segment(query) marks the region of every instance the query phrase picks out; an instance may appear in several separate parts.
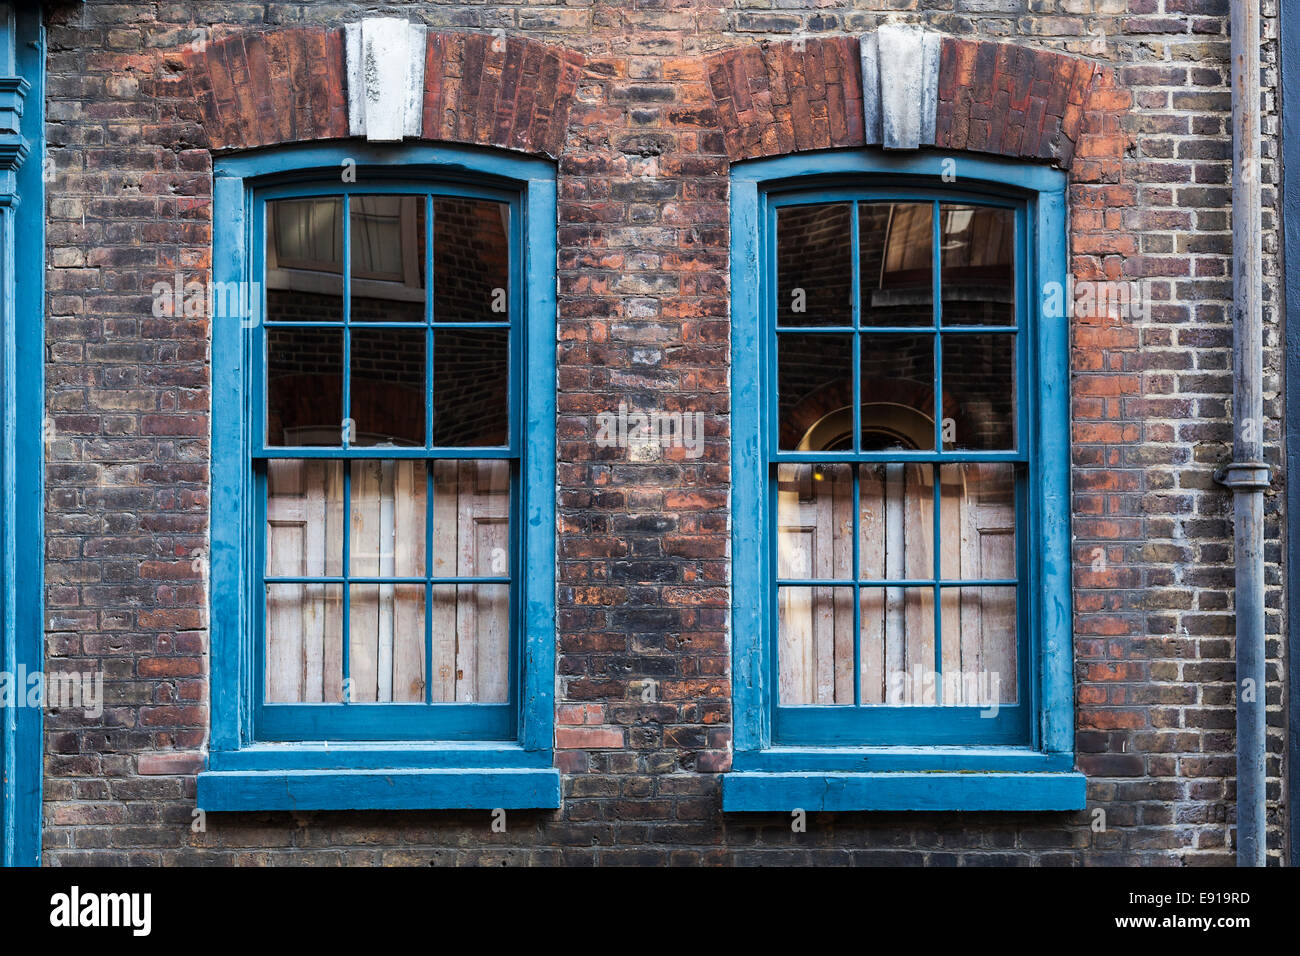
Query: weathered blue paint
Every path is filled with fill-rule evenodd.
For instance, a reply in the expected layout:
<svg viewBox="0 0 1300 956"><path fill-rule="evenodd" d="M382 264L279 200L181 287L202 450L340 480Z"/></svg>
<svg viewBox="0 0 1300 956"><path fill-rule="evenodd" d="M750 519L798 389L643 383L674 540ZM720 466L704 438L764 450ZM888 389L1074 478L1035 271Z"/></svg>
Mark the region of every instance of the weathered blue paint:
<svg viewBox="0 0 1300 956"><path fill-rule="evenodd" d="M1084 777L1073 772L1073 699L1068 490L1068 331L1065 318L1043 315L1043 289L1066 280L1065 175L1047 167L933 151L897 156L869 149L788 156L735 165L731 181L733 396L733 514L761 519L733 521L733 656L735 728L734 772L723 777L724 809L789 809L834 784L833 809L900 809L909 803L933 809L1075 809L1084 806ZM766 312L774 275L774 202L803 202L876 196L1011 204L1020 211L1021 308L1016 327L1023 378L1019 422L1027 443L1013 453L986 453L959 457L1028 462L1032 472L1017 509L1023 530L1018 572L1023 581L1021 670L1022 702L1005 723L979 718L971 708L776 707L772 556L765 530L773 507L767 488L768 461L896 459L896 453L812 456L767 450L777 427L773 366ZM940 451L908 453L915 461L938 461L958 457ZM913 771L959 771L950 784ZM910 778L932 778L930 790Z"/></svg>
<svg viewBox="0 0 1300 956"><path fill-rule="evenodd" d="M1289 865L1300 866L1300 801L1293 798L1300 793L1300 682L1294 674L1294 662L1300 660L1300 572L1296 544L1300 539L1300 482L1292 477L1300 474L1300 23L1295 16L1279 17L1281 69L1282 211L1285 299L1286 460L1287 490L1287 551L1288 663L1288 738L1287 767L1289 802Z"/></svg>
<svg viewBox="0 0 1300 956"><path fill-rule="evenodd" d="M345 727L337 721L342 705L303 706L259 705L257 549L257 488L248 461L286 453L264 447L260 362L253 348L262 330L233 321L213 321L213 421L211 598L212 734L208 770L199 775L199 806L209 809L408 807L558 807L558 773L551 768L554 729L555 365L556 191L551 163L467 147L418 145L377 147L351 142L344 146L305 146L220 158L214 172L214 282L246 282L258 274L260 219L267 194L342 193L335 183L346 161L364 170L365 189L438 191L509 198L520 226L513 234L515 264L513 314L524 316L512 349L512 377L521 384L508 447L483 450L482 458L523 454L523 509L513 550L522 557L514 579L522 625L511 629L519 637L510 703L498 706L397 704L354 707ZM294 451L291 456L374 457L373 449ZM479 450L446 453L406 452L419 457L480 457ZM403 457L404 450L385 450L384 457Z"/></svg>
<svg viewBox="0 0 1300 956"><path fill-rule="evenodd" d="M3 410L3 437L0 447L0 545L3 564L0 582L0 668L14 676L22 669L31 675L43 671L43 485L44 411L43 407L44 307L44 78L45 38L39 5L0 3L0 322L2 326L0 406ZM39 865L41 848L42 710L40 706L0 707L0 828L4 865Z"/></svg>
<svg viewBox="0 0 1300 956"><path fill-rule="evenodd" d="M377 809L518 809L557 808L560 804L560 775L554 768L442 769L393 768L380 770L346 770L316 769L249 772L207 771L198 777L198 805L208 811L278 810Z"/></svg>
<svg viewBox="0 0 1300 956"><path fill-rule="evenodd" d="M844 746L818 748L796 747L772 747L762 751L734 754L733 767L738 771L791 772L795 771L874 772L914 771L989 772L1070 772L1073 768L1073 756L1069 754L1049 754L1022 747L927 746L864 747Z"/></svg>
<svg viewBox="0 0 1300 956"><path fill-rule="evenodd" d="M724 777L723 812L860 811L1063 811L1079 809L1084 803L1085 778L1079 773L998 772L968 773L921 772L853 773L771 773L734 771Z"/></svg>

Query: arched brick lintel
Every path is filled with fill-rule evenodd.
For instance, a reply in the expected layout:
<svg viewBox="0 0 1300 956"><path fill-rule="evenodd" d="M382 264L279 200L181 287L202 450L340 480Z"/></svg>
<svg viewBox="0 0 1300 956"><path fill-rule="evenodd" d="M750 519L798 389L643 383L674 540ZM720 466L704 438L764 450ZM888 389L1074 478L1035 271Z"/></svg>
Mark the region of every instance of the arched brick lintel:
<svg viewBox="0 0 1300 956"><path fill-rule="evenodd" d="M347 138L349 134L344 34L341 28L289 28L260 32L239 32L181 52L181 64L211 150L251 148L304 141ZM578 53L528 39L486 35L428 32L426 46L421 138L513 149L557 158L563 147L570 108L585 59Z"/></svg>
<svg viewBox="0 0 1300 956"><path fill-rule="evenodd" d="M944 37L941 44L935 147L1049 162L1067 170L1082 156L1091 162L1119 162L1124 145L1117 114L1128 108L1131 98L1116 89L1113 70L1082 57L1005 43ZM865 145L858 39L841 36L766 43L724 51L708 58L706 71L729 159L736 161L801 151ZM1113 171L1096 169L1084 178L1105 181Z"/></svg>

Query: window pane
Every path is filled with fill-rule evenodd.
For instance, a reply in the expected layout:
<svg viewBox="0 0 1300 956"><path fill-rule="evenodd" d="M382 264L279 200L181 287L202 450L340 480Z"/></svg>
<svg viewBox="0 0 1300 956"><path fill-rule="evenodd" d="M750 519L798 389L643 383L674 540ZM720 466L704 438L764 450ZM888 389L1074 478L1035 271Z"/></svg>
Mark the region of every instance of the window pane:
<svg viewBox="0 0 1300 956"><path fill-rule="evenodd" d="M1014 211L1004 208L943 204L941 208L941 286L943 323L947 325L1014 325Z"/></svg>
<svg viewBox="0 0 1300 956"><path fill-rule="evenodd" d="M358 460L351 462L349 574L361 577L410 577L423 575L425 566L427 462L412 460Z"/></svg>
<svg viewBox="0 0 1300 956"><path fill-rule="evenodd" d="M509 584L436 585L433 589L433 701L438 702L466 702L499 703L508 700L509 676Z"/></svg>
<svg viewBox="0 0 1300 956"><path fill-rule="evenodd" d="M934 588L870 587L860 591L861 612L862 698L864 704L881 703L891 706L916 706L937 704L938 698L934 693L935 649ZM927 684L931 690L927 700Z"/></svg>
<svg viewBox="0 0 1300 956"><path fill-rule="evenodd" d="M269 201L267 205L268 251L268 265L274 268L313 271L341 275L343 241L342 226L342 198L334 197Z"/></svg>
<svg viewBox="0 0 1300 956"><path fill-rule="evenodd" d="M316 459L300 460L275 460L267 462L266 556L266 574L270 577L304 577L339 576L342 572L343 507L344 500L341 462Z"/></svg>
<svg viewBox="0 0 1300 956"><path fill-rule="evenodd" d="M780 427L780 448L812 450L852 450L852 336L833 334L779 334L777 338L778 364L778 392Z"/></svg>
<svg viewBox="0 0 1300 956"><path fill-rule="evenodd" d="M342 400L343 334L340 329L305 328L275 328L267 330L267 446L339 446L342 438Z"/></svg>
<svg viewBox="0 0 1300 956"><path fill-rule="evenodd" d="M447 322L509 321L509 205L495 201L449 197L434 197L434 316L436 321Z"/></svg>
<svg viewBox="0 0 1300 956"><path fill-rule="evenodd" d="M931 203L860 203L859 208L859 250L861 293L861 322L863 326L892 326L933 325L933 207Z"/></svg>
<svg viewBox="0 0 1300 956"><path fill-rule="evenodd" d="M861 343L862 450L869 451L892 449L934 450L934 337L928 334L863 334Z"/></svg>
<svg viewBox="0 0 1300 956"><path fill-rule="evenodd" d="M267 703L342 702L342 665L343 615L342 586L330 584L271 584L266 586L266 646L265 650L266 698Z"/></svg>
<svg viewBox="0 0 1300 956"><path fill-rule="evenodd" d="M989 462L946 465L941 467L941 509L940 532L942 577L946 580L989 580L1014 579L1016 575L1015 488L1015 465L1011 463Z"/></svg>
<svg viewBox="0 0 1300 956"><path fill-rule="evenodd" d="M1017 702L1016 587L964 587L943 589L945 704L988 707L994 703L1013 704ZM960 641L955 641L948 637L950 620L960 620Z"/></svg>
<svg viewBox="0 0 1300 956"><path fill-rule="evenodd" d="M350 443L361 446L425 446L426 373L424 329L381 328L356 329L351 330L351 416L354 426Z"/></svg>
<svg viewBox="0 0 1300 956"><path fill-rule="evenodd" d="M853 491L851 466L847 464L789 464L778 467L778 577L785 579L800 578L849 580L852 576Z"/></svg>
<svg viewBox="0 0 1300 956"><path fill-rule="evenodd" d="M363 584L350 586L349 633L349 686L352 703L421 702L424 698L425 627L424 620L425 586L408 584Z"/></svg>
<svg viewBox="0 0 1300 956"><path fill-rule="evenodd" d="M849 588L807 587L783 587L778 589L778 628L779 700L782 705L854 704L853 671L854 638L853 590Z"/></svg>
<svg viewBox="0 0 1300 956"><path fill-rule="evenodd" d="M423 196L372 195L351 197L349 208L351 221L351 322L382 321L424 322L425 318L425 200Z"/></svg>
<svg viewBox="0 0 1300 956"><path fill-rule="evenodd" d="M786 206L779 208L777 214L777 322L783 325L852 325L851 203L838 204Z"/></svg>
<svg viewBox="0 0 1300 956"><path fill-rule="evenodd" d="M509 438L509 330L503 329L464 329L440 330L434 334L434 444L438 446L478 447L506 445Z"/></svg>
<svg viewBox="0 0 1300 956"><path fill-rule="evenodd" d="M500 460L440 460L434 463L433 577L510 577L510 534L509 521L511 466L509 462Z"/></svg>
<svg viewBox="0 0 1300 956"><path fill-rule="evenodd" d="M945 449L994 450L1013 450L1017 447L1014 416L1016 383L1015 336L1012 332L995 334L948 334L943 336L943 384L945 417L943 435Z"/></svg>
<svg viewBox="0 0 1300 956"><path fill-rule="evenodd" d="M886 580L933 580L933 466L926 464L887 463L860 464L859 506L860 510L860 572L863 579Z"/></svg>

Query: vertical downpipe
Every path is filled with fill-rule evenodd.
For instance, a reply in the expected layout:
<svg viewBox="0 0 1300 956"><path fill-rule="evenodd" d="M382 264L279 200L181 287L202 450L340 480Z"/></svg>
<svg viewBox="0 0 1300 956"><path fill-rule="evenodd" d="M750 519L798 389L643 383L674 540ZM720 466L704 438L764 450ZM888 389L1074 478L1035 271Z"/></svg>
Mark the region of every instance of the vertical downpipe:
<svg viewBox="0 0 1300 956"><path fill-rule="evenodd" d="M1264 460L1262 312L1262 240L1260 170L1260 0L1230 0L1233 153L1232 190L1233 255L1234 397L1233 462L1221 471L1217 478L1233 490L1235 572L1237 783L1237 865L1264 866L1267 851L1266 830L1265 616L1264 599L1263 495L1270 482L1270 468Z"/></svg>

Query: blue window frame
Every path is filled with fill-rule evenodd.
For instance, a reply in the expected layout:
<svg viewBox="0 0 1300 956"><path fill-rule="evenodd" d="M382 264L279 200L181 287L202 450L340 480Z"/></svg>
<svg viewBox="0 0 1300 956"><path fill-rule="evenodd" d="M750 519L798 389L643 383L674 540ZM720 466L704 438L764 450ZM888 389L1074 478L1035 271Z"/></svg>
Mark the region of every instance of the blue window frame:
<svg viewBox="0 0 1300 956"><path fill-rule="evenodd" d="M1048 168L934 152L899 157L863 149L740 163L732 169L733 424L735 770L724 778L724 809L1065 809L1083 805L1083 778L1074 771L1068 530L1068 333L1064 316L1050 313L1065 283L1065 176ZM1000 292L971 296L962 288L963 269L981 258L1000 267Z"/></svg>
<svg viewBox="0 0 1300 956"><path fill-rule="evenodd" d="M306 146L216 160L214 195L214 303L238 301L238 315L213 314L213 478L211 588L213 708L210 768L199 777L199 803L206 809L483 806L558 806L559 784L552 762L554 639L554 358L555 192L553 167L541 161L466 147ZM471 497L491 515L456 544L457 507ZM476 282L474 310L457 303L453 282ZM482 555L459 553L481 537ZM468 264L442 266L462 253ZM475 636L464 640L467 613Z"/></svg>

